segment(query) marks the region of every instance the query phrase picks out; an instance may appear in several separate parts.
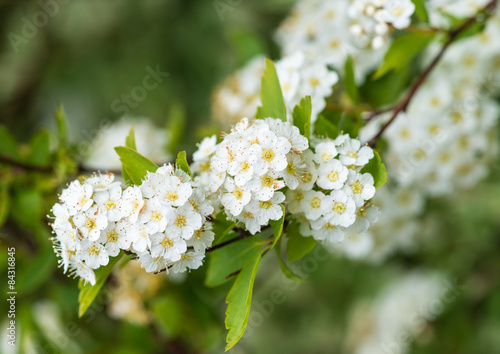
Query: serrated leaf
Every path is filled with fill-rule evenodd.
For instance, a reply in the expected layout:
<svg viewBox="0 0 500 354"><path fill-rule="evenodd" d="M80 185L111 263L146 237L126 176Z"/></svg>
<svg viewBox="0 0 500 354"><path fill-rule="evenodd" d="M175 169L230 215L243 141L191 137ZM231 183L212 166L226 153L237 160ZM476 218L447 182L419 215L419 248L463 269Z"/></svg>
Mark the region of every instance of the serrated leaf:
<svg viewBox="0 0 500 354"><path fill-rule="evenodd" d="M270 117L275 118L279 118L283 121L286 121L286 108L275 66L272 60L266 58L265 69L261 82L261 88L260 95L262 106L258 108L256 118L265 118Z"/></svg>
<svg viewBox="0 0 500 354"><path fill-rule="evenodd" d="M79 319L83 316L94 300L102 288L104 284L114 267L125 253L121 252L115 257L110 259L109 263L105 266L102 266L95 271L96 281L95 285L93 286L89 283L83 285L83 280L80 280L81 285L79 284L80 293L78 298L79 306Z"/></svg>
<svg viewBox="0 0 500 354"><path fill-rule="evenodd" d="M192 174L188 163L187 160L186 152L184 151L182 151L178 153L176 161L176 168L180 168L190 176L192 177Z"/></svg>
<svg viewBox="0 0 500 354"><path fill-rule="evenodd" d="M131 182L136 185L140 185L141 181L148 171L152 172L156 171L158 167L151 161L134 150L130 148L121 146L123 147L115 147L115 150L120 157L123 167Z"/></svg>
<svg viewBox="0 0 500 354"><path fill-rule="evenodd" d="M228 276L238 271L250 260L256 257L261 251L263 241L254 236L252 236L245 239L239 240L224 246L211 252L208 257L208 263L207 272L205 280L205 285L212 287L218 286L230 280ZM235 233L230 233L228 239L231 239L239 235Z"/></svg>
<svg viewBox="0 0 500 354"><path fill-rule="evenodd" d="M327 120L324 116L320 115L319 115L315 123L314 131L316 136L320 136L319 137L323 136L328 137L332 139L335 139L339 134L339 130L334 124Z"/></svg>
<svg viewBox="0 0 500 354"><path fill-rule="evenodd" d="M374 157L361 169L360 173L369 173L373 176L374 180L374 184L375 188L379 188L387 182L387 172L385 167L378 152L374 150Z"/></svg>
<svg viewBox="0 0 500 354"><path fill-rule="evenodd" d="M226 339L227 344L225 348L226 351L232 348L242 337L247 326L250 310L254 283L262 253L259 253L255 258L250 260L242 269L237 277L226 298L226 302L228 305L226 312L225 326L229 330Z"/></svg>
<svg viewBox="0 0 500 354"><path fill-rule="evenodd" d="M415 13L419 20L424 22L427 23L429 22L429 18L427 10L425 5L426 1L427 0L412 0L415 6Z"/></svg>
<svg viewBox="0 0 500 354"><path fill-rule="evenodd" d="M287 258L289 262L291 262L299 260L312 251L316 245L317 241L311 237L305 237L300 234L299 227L299 222L293 221L288 227L286 234L288 241L286 247Z"/></svg>
<svg viewBox="0 0 500 354"><path fill-rule="evenodd" d="M278 220L270 220L269 223L273 231L273 241L271 245L272 249L281 238L283 231L285 216L285 209L283 205L281 205L282 210L283 214L282 217Z"/></svg>
<svg viewBox="0 0 500 354"><path fill-rule="evenodd" d="M378 79L390 71L393 70L399 71L406 67L410 61L422 51L434 37L434 33L420 32L410 32L395 39L390 46L384 58L383 64L379 68L373 76L373 79Z"/></svg>
<svg viewBox="0 0 500 354"><path fill-rule="evenodd" d="M135 127L133 124L128 135L125 140L125 146L129 148L137 151L137 149L135 139Z"/></svg>
<svg viewBox="0 0 500 354"><path fill-rule="evenodd" d="M311 98L310 96L306 96L300 100L299 104L294 107L293 114L293 122L295 126L299 128L300 133L309 139L310 134L311 118L312 109Z"/></svg>
<svg viewBox="0 0 500 354"><path fill-rule="evenodd" d="M281 243L279 243L278 247L275 248L280 264L281 269L285 276L290 279L297 282L304 282L305 280L306 279L302 278L293 272L284 261L282 258L281 253Z"/></svg>
<svg viewBox="0 0 500 354"><path fill-rule="evenodd" d="M351 56L349 56L346 61L344 67L345 73L345 77L344 82L346 91L349 97L354 104L359 104L360 100L359 92L358 88L356 84L354 68L354 64Z"/></svg>

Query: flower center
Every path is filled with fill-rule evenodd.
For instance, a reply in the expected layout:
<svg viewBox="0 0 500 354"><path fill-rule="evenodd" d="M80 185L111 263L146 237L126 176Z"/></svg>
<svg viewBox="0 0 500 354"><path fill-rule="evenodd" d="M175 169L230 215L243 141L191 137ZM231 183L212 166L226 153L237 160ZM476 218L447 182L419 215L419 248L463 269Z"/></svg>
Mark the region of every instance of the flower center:
<svg viewBox="0 0 500 354"><path fill-rule="evenodd" d="M112 230L107 233L107 242L112 243L113 243L117 242L118 238L118 232L116 230Z"/></svg>
<svg viewBox="0 0 500 354"><path fill-rule="evenodd" d="M301 179L303 183L308 183L312 181L312 174L309 172L307 172L303 174Z"/></svg>
<svg viewBox="0 0 500 354"><path fill-rule="evenodd" d="M332 158L332 154L330 153L323 153L321 154L321 158L323 161L327 161L331 159Z"/></svg>
<svg viewBox="0 0 500 354"><path fill-rule="evenodd" d="M98 256L100 252L99 248L96 246L94 245L88 248L88 254L91 256Z"/></svg>
<svg viewBox="0 0 500 354"><path fill-rule="evenodd" d="M171 247L173 246L173 242L169 237L168 239L167 237L163 239L160 243L161 246L166 249Z"/></svg>
<svg viewBox="0 0 500 354"><path fill-rule="evenodd" d="M360 181L356 181L350 185L351 188L354 194L361 194L363 187Z"/></svg>
<svg viewBox="0 0 500 354"><path fill-rule="evenodd" d="M249 219L253 219L254 217L253 213L247 212L246 211L243 215L244 218Z"/></svg>
<svg viewBox="0 0 500 354"><path fill-rule="evenodd" d="M157 222L159 222L162 218L162 214L158 211L153 211L151 215L151 220Z"/></svg>
<svg viewBox="0 0 500 354"><path fill-rule="evenodd" d="M259 204L260 204L260 208L263 209L267 209L271 207L272 203L271 201L260 201Z"/></svg>
<svg viewBox="0 0 500 354"><path fill-rule="evenodd" d="M84 197L78 202L78 206L83 207L88 201L89 200L85 197Z"/></svg>
<svg viewBox="0 0 500 354"><path fill-rule="evenodd" d="M274 182L274 178L268 175L264 175L262 178L262 186L268 188L272 186Z"/></svg>
<svg viewBox="0 0 500 354"><path fill-rule="evenodd" d="M315 209L316 209L320 208L321 204L321 199L318 197L314 197L310 202L311 207Z"/></svg>
<svg viewBox="0 0 500 354"><path fill-rule="evenodd" d="M177 192L175 191L168 191L166 194L166 199L172 202L176 201L179 197Z"/></svg>
<svg viewBox="0 0 500 354"><path fill-rule="evenodd" d="M243 195L243 191L241 189L237 188L234 188L236 189L232 192L236 199L242 199Z"/></svg>
<svg viewBox="0 0 500 354"><path fill-rule="evenodd" d="M338 181L339 177L339 173L336 171L331 171L328 175L328 177L327 175L329 181L334 182Z"/></svg>
<svg viewBox="0 0 500 354"><path fill-rule="evenodd" d="M179 228L185 227L187 223L185 222L187 221L185 216L183 215L178 215L175 220L175 225Z"/></svg>
<svg viewBox="0 0 500 354"><path fill-rule="evenodd" d="M334 202L333 211L334 211L340 215L344 213L346 209L346 205L344 203L336 202L335 204Z"/></svg>
<svg viewBox="0 0 500 354"><path fill-rule="evenodd" d="M241 171L246 172L250 169L251 166L249 162L247 161L245 161L241 163Z"/></svg>
<svg viewBox="0 0 500 354"><path fill-rule="evenodd" d="M319 86L320 82L317 78L311 78L310 80L310 84L312 87L316 87Z"/></svg>
<svg viewBox="0 0 500 354"><path fill-rule="evenodd" d="M275 155L274 151L271 149L263 149L262 157L265 161L270 162L274 159Z"/></svg>
<svg viewBox="0 0 500 354"><path fill-rule="evenodd" d="M327 223L326 223L322 226L327 230L332 230L336 228L337 227L329 222Z"/></svg>
<svg viewBox="0 0 500 354"><path fill-rule="evenodd" d="M104 205L107 209L107 210L111 210L116 208L116 204L113 200L109 199L110 200L106 201Z"/></svg>
<svg viewBox="0 0 500 354"><path fill-rule="evenodd" d="M357 152L355 151L349 151L347 154L348 157L356 159L358 156Z"/></svg>
<svg viewBox="0 0 500 354"><path fill-rule="evenodd" d="M89 230L91 230L95 229L96 225L96 220L92 218L88 218L85 223L85 227Z"/></svg>
<svg viewBox="0 0 500 354"><path fill-rule="evenodd" d="M288 173L293 175L295 172L297 167L296 166L293 162L290 162L287 166L287 171Z"/></svg>

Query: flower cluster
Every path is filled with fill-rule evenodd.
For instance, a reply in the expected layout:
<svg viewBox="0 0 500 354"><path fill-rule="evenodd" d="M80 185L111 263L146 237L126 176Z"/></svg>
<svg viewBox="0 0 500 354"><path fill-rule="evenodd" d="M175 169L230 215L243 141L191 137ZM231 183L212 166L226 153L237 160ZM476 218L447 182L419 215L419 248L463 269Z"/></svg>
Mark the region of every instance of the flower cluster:
<svg viewBox="0 0 500 354"><path fill-rule="evenodd" d="M411 21L411 16L415 10L415 6L411 0L354 0L348 10L352 23L350 27L351 33L364 43L371 43L373 48L380 48L387 42L394 29L402 29L408 27Z"/></svg>
<svg viewBox="0 0 500 354"><path fill-rule="evenodd" d="M329 69L325 63L311 60L301 52L296 52L283 58L275 63L276 69L287 110L290 115L295 107L304 96L311 96L313 113L310 120L314 123L318 114L325 108L326 104L325 98L329 97L333 91L332 87L339 81L337 73ZM215 119L221 121L235 123L242 117L253 117L261 103L259 95L262 77L264 70L265 60L263 56L258 56L249 62L248 65L224 81L214 94L213 114Z"/></svg>
<svg viewBox="0 0 500 354"><path fill-rule="evenodd" d="M324 63L338 72L343 73L345 63L348 57L352 57L355 67L356 80L361 83L367 74L379 64L384 56L389 43L382 42L375 48L366 40L367 36L354 35L351 27L357 23L351 17L353 2L349 0L324 1L320 0L299 0L295 6L291 14L280 26L276 34L276 38L281 48L282 56L288 56L298 52L303 52L308 61L315 63ZM372 1L361 1L366 4Z"/></svg>
<svg viewBox="0 0 500 354"><path fill-rule="evenodd" d="M192 170L200 175L195 180L214 195L223 207L228 217L243 223L246 229L255 234L271 220L277 220L282 217L283 211L280 205L285 200L285 196L280 190L286 186L291 189L296 189L307 172L308 160L302 153L308 146L308 139L300 134L299 129L287 122L277 119L268 118L264 120L255 120L250 123L245 117L226 135L220 144L216 144L215 136L204 139L193 156L194 162Z"/></svg>
<svg viewBox="0 0 500 354"><path fill-rule="evenodd" d="M171 267L174 272L183 272L188 268L195 269L201 265L206 247L210 246L213 240L210 223L206 221L207 216L212 213L213 208L205 199L203 192L193 186L190 176L181 170L165 164L154 173L149 172L140 186L131 186L123 190L120 182L115 181L113 174L95 175L81 182L75 179L60 195L60 202L55 204L51 211L55 217L51 225L55 234L54 241L56 252L61 258L60 262L65 273L69 270L94 285L96 280L93 270L108 264L110 257L117 256L121 249L136 254L144 268L149 272L168 271Z"/></svg>
<svg viewBox="0 0 500 354"><path fill-rule="evenodd" d="M374 155L373 150L367 146L362 146L359 140L350 138L348 134L338 136L335 140L322 139L315 142L314 149L304 151L306 163L306 173L296 189L287 191L288 210L301 224L301 233L305 236L311 236L320 241L333 245L343 240L345 233L352 230L359 232L367 230L376 219L372 214L375 209L366 203L375 195L374 179L370 173L361 173L362 169Z"/></svg>

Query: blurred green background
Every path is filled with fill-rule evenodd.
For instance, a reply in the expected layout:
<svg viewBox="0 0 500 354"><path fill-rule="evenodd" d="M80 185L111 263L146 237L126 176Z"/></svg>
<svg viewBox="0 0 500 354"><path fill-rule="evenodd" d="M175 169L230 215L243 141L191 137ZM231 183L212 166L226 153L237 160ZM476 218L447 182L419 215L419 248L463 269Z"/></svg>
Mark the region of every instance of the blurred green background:
<svg viewBox="0 0 500 354"><path fill-rule="evenodd" d="M11 1L0 1L0 122L27 150L31 136L41 128L55 129L53 117L57 104L62 103L67 113L72 141L85 139L104 122L118 120L125 111L132 116L148 117L160 127L168 126L173 108L185 112L185 129L181 132L179 148L192 152L200 138L217 130L210 118L211 93L217 84L255 54L264 53L273 58L280 55L272 39L273 32L292 6L292 0L214 1L121 0L48 2L55 5L48 10L35 1ZM415 335L412 353L500 353L500 218L500 163L496 163L489 179L472 191L458 194L455 201L437 200L428 205L429 215L421 220L423 246L412 255L394 255L383 267L340 259L334 256L315 258L316 265L298 264L307 270L308 281L300 285L284 281L275 258L265 256L256 281L253 309L263 315L263 322L253 315L254 324L233 353L349 353L351 316L360 303L372 301L386 285L411 270L434 269L457 281L463 291L456 300L447 305L442 314ZM212 289L203 287L205 267L191 273L187 278L169 281L163 275L156 291L145 291L140 300L146 312L154 315L144 325L112 318L108 312L113 296L107 291L84 318L77 319L78 295L77 281L66 278L56 266L46 215L54 202L62 181L40 173L13 172L0 168L3 195L0 207L7 219L1 230L1 269L7 262L7 247L16 246L18 353L222 353L224 344L224 299L229 286ZM155 89L147 90L145 98L127 105L122 97L142 84L149 67L169 74ZM278 288L281 303L265 307ZM46 13L47 23L33 28L26 22L44 21L40 12ZM1 351L7 353L9 349L2 338ZM2 280L0 288L5 295L7 282ZM227 4L225 13L215 5Z"/></svg>

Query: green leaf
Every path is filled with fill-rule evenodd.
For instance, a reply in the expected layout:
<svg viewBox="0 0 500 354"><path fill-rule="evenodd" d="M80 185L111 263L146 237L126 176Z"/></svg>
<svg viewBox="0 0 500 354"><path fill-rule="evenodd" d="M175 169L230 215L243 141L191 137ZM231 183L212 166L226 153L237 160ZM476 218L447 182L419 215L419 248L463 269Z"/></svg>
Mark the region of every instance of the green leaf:
<svg viewBox="0 0 500 354"><path fill-rule="evenodd" d="M142 179L148 171L152 172L156 171L158 167L151 161L134 150L128 147L115 147L115 150L120 157L123 167L131 182L136 185L140 185Z"/></svg>
<svg viewBox="0 0 500 354"><path fill-rule="evenodd" d="M311 116L312 109L311 98L310 96L305 96L307 97L302 98L300 102L294 107L293 114L293 121L295 126L299 128L300 133L309 139L310 134Z"/></svg>
<svg viewBox="0 0 500 354"><path fill-rule="evenodd" d="M360 173L369 173L373 176L374 180L374 184L375 188L379 188L387 182L387 174L385 166L382 161L380 156L378 152L374 150L374 157L361 169Z"/></svg>
<svg viewBox="0 0 500 354"><path fill-rule="evenodd" d="M361 94L365 102L376 108L380 108L388 105L392 105L399 101L400 98L407 88L410 81L413 77L412 68L407 66L400 71L391 71L377 80L369 79L360 87Z"/></svg>
<svg viewBox="0 0 500 354"><path fill-rule="evenodd" d="M279 118L284 121L286 121L286 109L280 85L274 63L270 59L266 59L265 70L262 78L260 95L262 106L258 108L256 118L265 118L270 117L275 118Z"/></svg>
<svg viewBox="0 0 500 354"><path fill-rule="evenodd" d="M282 217L278 220L270 220L269 223L273 231L273 236L274 234L273 241L271 247L272 249L280 239L282 235L283 231L285 216L285 209L283 205L281 205L281 206L283 213Z"/></svg>
<svg viewBox="0 0 500 354"><path fill-rule="evenodd" d="M359 104L360 98L358 88L356 84L354 68L354 64L351 55L346 59L344 70L345 68L345 88L348 95L351 100L354 104Z"/></svg>
<svg viewBox="0 0 500 354"><path fill-rule="evenodd" d="M392 70L400 71L409 64L410 61L421 52L434 37L434 33L415 32L411 32L398 37L393 41L384 58L384 61L372 78L376 79L381 77Z"/></svg>
<svg viewBox="0 0 500 354"><path fill-rule="evenodd" d="M317 243L315 239L311 237L305 237L300 234L299 227L300 223L293 221L288 227L286 234L288 238L287 247L286 245L287 258L289 262L297 261L301 259L313 250Z"/></svg>
<svg viewBox="0 0 500 354"><path fill-rule="evenodd" d="M83 285L84 281L80 279L79 287L80 291L78 299L79 305L79 319L83 316L94 300L105 283L107 279L114 267L122 257L125 253L121 252L115 257L110 259L109 263L105 266L102 266L95 271L96 283L93 287L90 283Z"/></svg>
<svg viewBox="0 0 500 354"><path fill-rule="evenodd" d="M415 13L419 20L424 22L427 23L429 22L429 18L427 10L425 5L426 1L427 0L412 0L415 6Z"/></svg>
<svg viewBox="0 0 500 354"><path fill-rule="evenodd" d="M187 161L186 152L184 151L182 151L178 153L176 161L176 168L180 168L190 176L192 177L192 174L189 165Z"/></svg>
<svg viewBox="0 0 500 354"><path fill-rule="evenodd" d="M34 135L30 140L29 145L29 154L27 157L27 162L35 165L39 165L43 166L48 164L50 160L50 138L51 140L50 132L46 130L41 130Z"/></svg>
<svg viewBox="0 0 500 354"><path fill-rule="evenodd" d="M279 243L278 247L275 248L280 264L281 269L285 276L290 279L297 282L304 282L305 280L306 279L302 278L294 273L287 265L282 258L281 253L281 243Z"/></svg>
<svg viewBox="0 0 500 354"><path fill-rule="evenodd" d="M249 316L254 283L262 253L260 253L255 257L247 262L239 274L236 279L227 296L226 301L228 305L226 312L225 326L229 330L226 339L227 344L225 348L226 351L230 349L240 340L243 335L247 325Z"/></svg>
<svg viewBox="0 0 500 354"><path fill-rule="evenodd" d="M55 117L57 129L57 133L60 148L64 148L67 146L68 140L68 136L69 132L67 119L66 114L62 105L63 104L59 104L56 109L55 113Z"/></svg>
<svg viewBox="0 0 500 354"><path fill-rule="evenodd" d="M133 124L132 126L129 133L129 134L126 138L125 142L125 146L129 148L137 151L137 149L135 139L135 128Z"/></svg>
<svg viewBox="0 0 500 354"><path fill-rule="evenodd" d="M263 241L254 236L234 242L215 250L209 254L207 272L205 281L205 285L211 287L219 286L231 279L228 276L238 271L248 262L256 257L261 251ZM231 239L239 235L236 233L230 233Z"/></svg>
<svg viewBox="0 0 500 354"><path fill-rule="evenodd" d="M324 116L320 115L319 115L315 123L314 132L315 130L315 135L319 136L319 137L323 136L328 137L332 139L335 139L339 134L339 130L334 124L327 120Z"/></svg>

